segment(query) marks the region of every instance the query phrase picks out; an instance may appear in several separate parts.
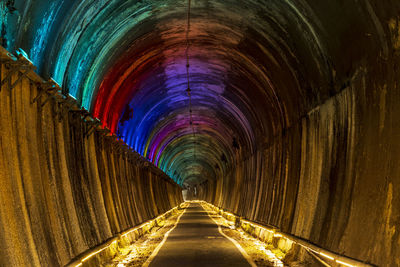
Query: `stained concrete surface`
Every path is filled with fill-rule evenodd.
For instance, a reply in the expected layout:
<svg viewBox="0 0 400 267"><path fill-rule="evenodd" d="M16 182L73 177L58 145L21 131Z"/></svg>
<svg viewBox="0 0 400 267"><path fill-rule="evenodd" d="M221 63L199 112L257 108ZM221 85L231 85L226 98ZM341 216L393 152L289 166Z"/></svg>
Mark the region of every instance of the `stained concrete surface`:
<svg viewBox="0 0 400 267"><path fill-rule="evenodd" d="M0 94L0 266L64 266L89 249L94 248L120 233L164 213L182 202L181 188L152 167L143 165L144 160L134 153L128 151L111 137L96 129L90 136L84 135L88 130L79 113L62 111L67 107L57 104L55 99L42 94L34 104L33 100L42 92L38 83L39 77L31 75L21 79L12 90L9 83L2 84ZM4 79L10 72L10 67L2 61L6 52L2 50L0 60L0 76ZM17 73L13 73L11 82L15 83L18 78Z"/></svg>
<svg viewBox="0 0 400 267"><path fill-rule="evenodd" d="M274 226L331 251L380 266L400 266L400 104L400 1L363 0L333 1L308 0L192 1L190 72L193 94L194 136L189 124L185 80L185 32L187 21L187 1L57 1L17 1L2 6L2 43L11 52L20 47L27 52L41 73L60 81L64 90L76 93L78 103L90 101L84 97L94 95L92 100L104 125L115 126L128 101L136 114L130 123L132 132L125 137L139 143L172 174L177 173L180 181L191 185L197 197L249 220ZM23 85L19 84L11 90L7 81L0 91L0 226L0 266L62 266L80 253L97 245L130 226L153 217L179 200L170 185L166 196L163 184L135 158L125 158L110 136L95 133L88 139L84 138L85 128L50 100L45 106L30 103L38 94L35 84L23 79ZM103 95L103 101L96 102L95 95ZM58 123L58 116L63 114L63 123ZM138 127L143 119L144 128Z"/></svg>
<svg viewBox="0 0 400 267"><path fill-rule="evenodd" d="M187 267L196 266L250 266L250 265L233 243L219 233L218 228L215 222L211 220L206 211L202 208L200 204L192 203L182 216L176 228L172 231L154 259L149 266L154 267L183 266Z"/></svg>

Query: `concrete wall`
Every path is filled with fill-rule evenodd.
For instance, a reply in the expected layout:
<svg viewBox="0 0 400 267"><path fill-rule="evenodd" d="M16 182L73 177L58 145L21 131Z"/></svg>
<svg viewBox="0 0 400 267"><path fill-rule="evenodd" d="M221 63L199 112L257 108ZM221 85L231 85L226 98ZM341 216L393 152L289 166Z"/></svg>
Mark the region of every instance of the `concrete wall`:
<svg viewBox="0 0 400 267"><path fill-rule="evenodd" d="M36 103L31 102L39 93L38 87L42 85L34 74L31 78L24 78L12 89L8 88L19 76L15 73L12 77L12 81L2 85L0 95L0 261L0 266L62 266L83 252L102 243L120 232L156 216L179 204L182 200L181 188L166 179L165 175L146 165L145 161L116 142L114 138L98 131L94 132L89 138L85 138L86 126L79 113L68 111L66 105L58 104L53 98L42 106L48 94L44 93ZM2 81L11 70L5 68L5 64L1 64Z"/></svg>
<svg viewBox="0 0 400 267"><path fill-rule="evenodd" d="M204 183L200 191L202 198L218 206L251 220L276 226L284 231L306 239L326 249L380 266L400 266L400 104L398 50L394 50L390 60L379 58L364 66L360 66L343 89L276 136L266 147L259 147L256 153L239 158L235 169L216 183Z"/></svg>

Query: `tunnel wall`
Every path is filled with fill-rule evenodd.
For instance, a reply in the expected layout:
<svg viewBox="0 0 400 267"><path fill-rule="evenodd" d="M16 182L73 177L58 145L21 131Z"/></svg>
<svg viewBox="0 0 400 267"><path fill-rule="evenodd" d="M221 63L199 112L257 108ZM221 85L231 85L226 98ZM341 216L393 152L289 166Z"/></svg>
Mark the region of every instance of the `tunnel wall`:
<svg viewBox="0 0 400 267"><path fill-rule="evenodd" d="M152 167L132 151L127 151L125 146L118 144L115 138L97 130L87 138L85 134L88 130L79 112L71 112L52 98L46 102L48 96L45 92L36 102L32 103L41 90L37 89L43 85L34 74L31 78L24 77L13 89L9 88L19 77L16 72L10 80L1 85L0 101L0 266L62 266L81 253L102 243L119 233L154 217L179 204L182 200L181 188L169 180L165 175ZM1 64L1 76L3 80L13 67L5 68L5 64Z"/></svg>
<svg viewBox="0 0 400 267"><path fill-rule="evenodd" d="M380 266L400 266L400 238L399 233L400 203L399 195L400 189L400 105L398 55L399 50L395 47L389 59L377 58L367 64L361 64L340 92L314 108L295 123L275 137L273 141L264 147L259 147L256 153L237 159L236 166L230 173L219 181L204 183L200 189L200 197L218 206L251 220L276 226L283 231L303 238L331 251Z"/></svg>

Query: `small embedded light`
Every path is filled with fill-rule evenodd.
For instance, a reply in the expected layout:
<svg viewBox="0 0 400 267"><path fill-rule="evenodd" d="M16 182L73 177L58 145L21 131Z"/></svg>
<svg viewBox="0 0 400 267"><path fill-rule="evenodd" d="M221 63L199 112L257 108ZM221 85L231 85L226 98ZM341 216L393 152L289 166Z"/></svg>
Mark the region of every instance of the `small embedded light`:
<svg viewBox="0 0 400 267"><path fill-rule="evenodd" d="M95 255L108 248L110 246L106 246L108 247L105 247L94 252L89 255L80 261L83 262Z"/></svg>
<svg viewBox="0 0 400 267"><path fill-rule="evenodd" d="M321 252L319 254L322 256L331 260L334 260L334 258L328 255Z"/></svg>
<svg viewBox="0 0 400 267"><path fill-rule="evenodd" d="M153 223L162 218L165 218L165 214L166 215L170 213L174 210L178 208L176 207L174 207L174 208L168 211L154 219L136 227L130 230L119 237L119 238L124 237L130 233L137 230L142 228ZM110 248L112 245L117 244L118 244L118 239L116 239L108 245L100 249L99 249L85 257L86 258L81 259L79 263L74 266L77 267L78 267L83 265L83 261L84 262L93 256L101 252L106 249ZM149 237L154 237L155 235L155 233L154 233ZM123 263L119 263L123 265L117 265L120 266L125 266L124 263ZM125 263L126 264L130 263L128 262L130 261L126 262Z"/></svg>
<svg viewBox="0 0 400 267"><path fill-rule="evenodd" d="M350 267L357 267L354 265L352 265L339 260L336 260L337 263Z"/></svg>

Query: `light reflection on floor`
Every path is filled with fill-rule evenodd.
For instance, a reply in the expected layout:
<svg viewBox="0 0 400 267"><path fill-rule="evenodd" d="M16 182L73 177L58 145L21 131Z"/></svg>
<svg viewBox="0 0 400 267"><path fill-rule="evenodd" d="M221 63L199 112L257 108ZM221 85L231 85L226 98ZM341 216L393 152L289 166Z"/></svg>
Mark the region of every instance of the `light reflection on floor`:
<svg viewBox="0 0 400 267"><path fill-rule="evenodd" d="M129 246L121 250L120 251L120 255L104 266L111 267L138 267L143 265L154 250L162 240L166 232L168 232L174 225L177 219L180 214L176 214L167 219L163 227L154 228L151 233L145 235ZM249 235L240 229L235 229L234 223L227 220L223 217L208 209L206 206L202 205L210 214L212 218L217 224L221 225L222 231L228 236L236 240L254 261L259 266L266 266L283 267L284 265L280 258L269 249L267 244Z"/></svg>
<svg viewBox="0 0 400 267"><path fill-rule="evenodd" d="M149 258L153 251L158 245L162 240L166 232L171 229L174 225L178 216L183 212L183 208L179 213L173 215L167 219L162 227L157 227L152 229L150 233L146 234L133 243L129 246L120 250L119 256L115 257L112 261L103 266L110 267L137 267L142 266L145 261ZM184 208L185 204L181 207Z"/></svg>
<svg viewBox="0 0 400 267"><path fill-rule="evenodd" d="M216 222L217 224L221 225L223 233L237 241L258 266L265 266L284 267L284 263L282 262L280 257L273 253L271 250L267 249L268 245L246 233L241 229L236 229L234 223L215 213L215 211L209 209L206 205L202 205L204 209L208 211L211 216Z"/></svg>

